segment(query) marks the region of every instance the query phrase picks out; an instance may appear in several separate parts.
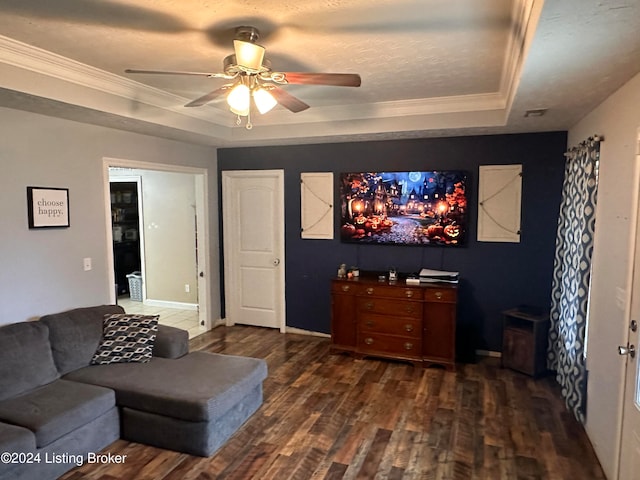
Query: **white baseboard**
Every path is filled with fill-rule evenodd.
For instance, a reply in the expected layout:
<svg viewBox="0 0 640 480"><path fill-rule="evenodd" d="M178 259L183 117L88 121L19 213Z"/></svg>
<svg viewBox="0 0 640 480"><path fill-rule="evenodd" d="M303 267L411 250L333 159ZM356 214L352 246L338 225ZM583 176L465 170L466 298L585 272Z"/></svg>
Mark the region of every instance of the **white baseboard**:
<svg viewBox="0 0 640 480"><path fill-rule="evenodd" d="M320 332L310 331L293 327L285 326L285 333L306 335L310 336L314 336L326 338L330 338L332 335ZM213 325L213 327L223 325L227 325L226 319L222 318L217 320Z"/></svg>
<svg viewBox="0 0 640 480"><path fill-rule="evenodd" d="M157 300L147 299L143 301L144 305L162 308L170 308L186 310L197 311L198 307L198 304L169 301Z"/></svg>
<svg viewBox="0 0 640 480"><path fill-rule="evenodd" d="M477 356L483 356L497 358L501 358L503 353L496 351L480 350L476 350L475 352Z"/></svg>
<svg viewBox="0 0 640 480"><path fill-rule="evenodd" d="M212 322L211 328L216 328L214 327L222 326L226 325L226 320L223 318L218 318Z"/></svg>
<svg viewBox="0 0 640 480"><path fill-rule="evenodd" d="M328 338L330 338L330 334L323 333L319 332L310 331L293 327L285 327L285 333L298 334L313 336Z"/></svg>

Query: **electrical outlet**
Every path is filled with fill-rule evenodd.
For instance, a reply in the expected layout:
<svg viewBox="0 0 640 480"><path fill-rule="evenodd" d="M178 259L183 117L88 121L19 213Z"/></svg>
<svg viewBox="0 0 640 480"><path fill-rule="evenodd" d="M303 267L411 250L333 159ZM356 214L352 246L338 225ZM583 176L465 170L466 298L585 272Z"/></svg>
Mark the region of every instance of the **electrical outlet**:
<svg viewBox="0 0 640 480"><path fill-rule="evenodd" d="M84 271L88 271L92 270L92 259L89 257L83 259L83 265Z"/></svg>
<svg viewBox="0 0 640 480"><path fill-rule="evenodd" d="M190 286L189 284L185 284L184 287L186 293L189 293L190 291Z"/></svg>

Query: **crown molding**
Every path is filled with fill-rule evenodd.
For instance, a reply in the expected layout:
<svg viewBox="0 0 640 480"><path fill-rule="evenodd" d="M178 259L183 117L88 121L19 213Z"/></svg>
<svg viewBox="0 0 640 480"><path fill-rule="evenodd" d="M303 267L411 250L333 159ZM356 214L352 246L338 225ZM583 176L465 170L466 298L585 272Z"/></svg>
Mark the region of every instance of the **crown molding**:
<svg viewBox="0 0 640 480"><path fill-rule="evenodd" d="M515 0L512 7L512 13L511 30L505 56L500 85L500 95L505 99L505 112L507 117L510 112L519 84L523 67L539 21L545 0Z"/></svg>
<svg viewBox="0 0 640 480"><path fill-rule="evenodd" d="M7 37L0 36L0 63L11 65L40 75L148 105L173 111L180 114L193 117L227 126L231 124L228 112L213 108L203 109L185 109L181 106L190 100L96 68L36 47L22 43ZM338 120L353 120L370 116L400 116L447 113L504 108L504 103L499 92L479 95L468 95L387 102L379 102L358 107L348 106L314 107L315 115L297 115L293 122L313 122L321 118L334 118ZM272 116L281 117L282 123L290 123L288 112L273 112L284 114Z"/></svg>
<svg viewBox="0 0 640 480"><path fill-rule="evenodd" d="M207 121L226 121L216 112L206 112L196 109L185 109L181 106L190 100L134 81L62 56L46 50L23 43L7 37L0 36L0 62L9 65L53 79L133 101L168 110L184 115Z"/></svg>

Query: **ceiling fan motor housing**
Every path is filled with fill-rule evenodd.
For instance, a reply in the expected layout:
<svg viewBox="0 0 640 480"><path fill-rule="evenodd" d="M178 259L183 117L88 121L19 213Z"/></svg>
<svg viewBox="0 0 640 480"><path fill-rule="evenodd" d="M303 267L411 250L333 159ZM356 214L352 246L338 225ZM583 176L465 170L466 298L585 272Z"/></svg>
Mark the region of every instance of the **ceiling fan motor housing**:
<svg viewBox="0 0 640 480"><path fill-rule="evenodd" d="M235 29L236 35L236 39L248 42L255 43L259 38L259 32L257 28L249 26L240 26Z"/></svg>

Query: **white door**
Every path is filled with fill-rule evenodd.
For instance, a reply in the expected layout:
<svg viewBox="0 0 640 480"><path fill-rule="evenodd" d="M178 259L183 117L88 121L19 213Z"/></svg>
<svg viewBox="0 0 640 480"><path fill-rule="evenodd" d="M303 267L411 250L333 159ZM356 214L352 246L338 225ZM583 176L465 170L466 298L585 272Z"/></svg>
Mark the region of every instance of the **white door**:
<svg viewBox="0 0 640 480"><path fill-rule="evenodd" d="M638 217L640 213L640 205L637 204L635 246L632 287L628 346L622 347L627 349L620 352L627 355L627 364L622 427L621 449L619 471L619 480L637 480L640 476L640 364L639 360L640 334L640 221ZM640 165L640 154L636 159L636 165Z"/></svg>
<svg viewBox="0 0 640 480"><path fill-rule="evenodd" d="M285 327L284 268L284 172L280 170L263 170L259 171L222 171L225 296L225 305L227 325L240 324L277 328L284 332Z"/></svg>

